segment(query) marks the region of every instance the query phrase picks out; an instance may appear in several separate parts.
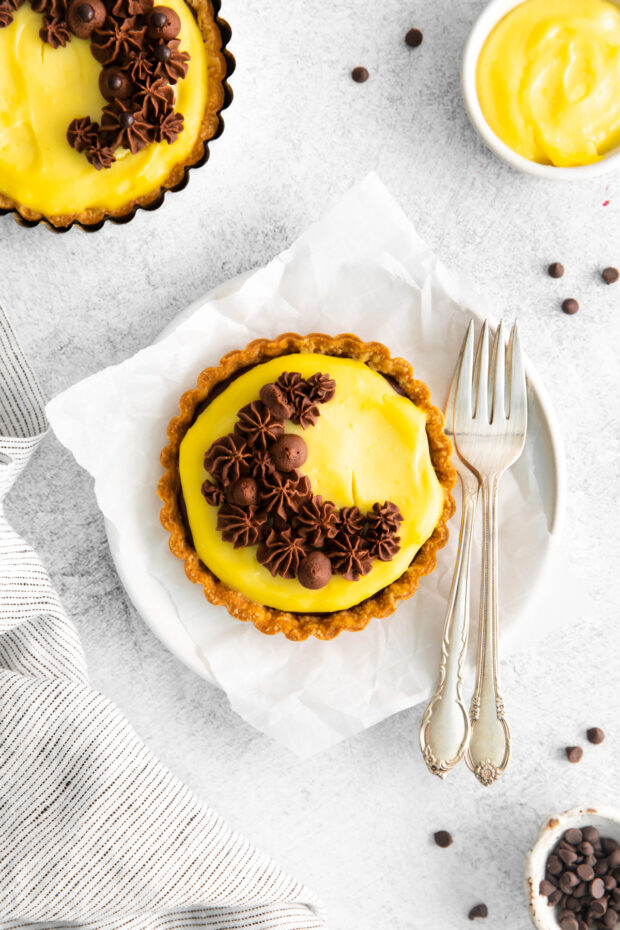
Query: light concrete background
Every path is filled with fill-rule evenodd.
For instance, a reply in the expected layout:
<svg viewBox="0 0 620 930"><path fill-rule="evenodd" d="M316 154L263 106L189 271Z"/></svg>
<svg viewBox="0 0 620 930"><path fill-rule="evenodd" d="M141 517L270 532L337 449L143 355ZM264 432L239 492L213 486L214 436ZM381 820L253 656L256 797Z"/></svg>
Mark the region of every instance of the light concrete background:
<svg viewBox="0 0 620 930"><path fill-rule="evenodd" d="M102 366L119 361L149 342L186 304L221 281L270 259L370 170L376 170L444 263L468 272L499 315L520 315L524 341L556 404L566 443L570 482L566 534L575 561L581 564L587 596L586 613L568 612L561 632L503 664L503 683L514 735L514 757L503 783L484 791L464 769L443 784L427 775L416 744L422 708L401 713L338 747L303 763L252 730L229 709L225 696L182 667L156 640L128 603L114 570L90 481L52 436L47 440L9 501L9 515L18 529L38 548L83 638L93 683L118 703L153 750L235 826L323 896L332 930L375 930L467 926L467 910L481 899L489 904L488 930L524 928L528 920L522 888L522 857L546 814L582 802L620 803L616 766L620 761L620 570L620 453L619 406L620 286L606 287L598 278L602 266L620 263L620 195L617 178L564 186L521 177L493 158L472 134L459 97L459 59L465 37L482 4L471 0L380 0L225 0L223 12L233 29L235 99L209 164L154 214L141 214L126 227L108 226L94 235L20 229L10 217L0 220L0 295L49 397ZM570 766L562 756L565 744L582 743L588 725L604 726L609 735L602 747L587 747L583 763ZM430 834L442 828L452 830L456 843L446 852L433 846ZM411 25L424 29L423 47L410 51L402 40ZM544 267L552 260L564 261L568 274L559 282L546 277ZM558 311L564 296L578 297L583 309L572 318ZM358 63L370 68L369 83L356 86L348 75Z"/></svg>

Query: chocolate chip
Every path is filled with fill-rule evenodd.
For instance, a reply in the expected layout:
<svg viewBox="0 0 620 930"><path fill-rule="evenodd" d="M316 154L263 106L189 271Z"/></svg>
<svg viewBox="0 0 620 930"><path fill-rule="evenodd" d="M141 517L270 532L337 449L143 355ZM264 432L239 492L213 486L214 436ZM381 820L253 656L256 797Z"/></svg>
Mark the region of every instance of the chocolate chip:
<svg viewBox="0 0 620 930"><path fill-rule="evenodd" d="M562 306L563 313L570 315L577 313L580 308L580 304L576 299L572 298L568 298L563 301Z"/></svg>
<svg viewBox="0 0 620 930"><path fill-rule="evenodd" d="M606 875L609 870L609 866L606 859L600 859L594 866L595 875L602 876Z"/></svg>
<svg viewBox="0 0 620 930"><path fill-rule="evenodd" d="M600 899L604 896L605 888L602 878L597 877L590 883L589 890L590 895L595 899Z"/></svg>
<svg viewBox="0 0 620 930"><path fill-rule="evenodd" d="M488 918L488 909L485 903L480 903L472 908L469 912L468 916L470 921L479 918Z"/></svg>
<svg viewBox="0 0 620 930"><path fill-rule="evenodd" d="M561 862L559 858L555 855L551 855L547 862L547 872L554 876L559 874L563 871L563 867Z"/></svg>
<svg viewBox="0 0 620 930"><path fill-rule="evenodd" d="M303 465L307 459L308 453L308 448L306 442L302 437L295 434L285 434L277 439L270 447L270 453L276 467L280 472L290 472Z"/></svg>
<svg viewBox="0 0 620 930"><path fill-rule="evenodd" d="M446 848L453 844L453 840L452 835L448 831L442 830L434 833L433 835L436 845L442 848Z"/></svg>
<svg viewBox="0 0 620 930"><path fill-rule="evenodd" d="M596 917L600 917L604 915L607 909L607 903L606 899L602 898L597 900L592 901L590 908L592 915Z"/></svg>
<svg viewBox="0 0 620 930"><path fill-rule="evenodd" d="M601 846L605 853L609 854L618 849L620 849L620 845L614 840L610 838L606 837L601 839Z"/></svg>
<svg viewBox="0 0 620 930"><path fill-rule="evenodd" d="M606 891L610 892L614 890L617 885L617 881L612 873L607 873L603 879L605 885Z"/></svg>
<svg viewBox="0 0 620 930"><path fill-rule="evenodd" d="M548 274L553 278L557 279L562 277L565 273L565 269L563 265L559 262L552 262L548 267Z"/></svg>
<svg viewBox="0 0 620 930"><path fill-rule="evenodd" d="M369 77L369 71L364 67L360 67L358 66L353 69L351 73L352 79L357 83L363 83L367 81Z"/></svg>
<svg viewBox="0 0 620 930"><path fill-rule="evenodd" d="M601 921L602 925L608 930L615 927L618 919L618 913L613 909L608 908L606 912Z"/></svg>
<svg viewBox="0 0 620 930"><path fill-rule="evenodd" d="M565 750L568 761L572 763L576 763L580 762L583 756L583 749L578 746L572 746L570 747L566 747L566 750Z"/></svg>
<svg viewBox="0 0 620 930"><path fill-rule="evenodd" d="M597 727L593 727L588 729L586 734L589 742L593 744L597 745L603 742L605 738L605 733L601 728Z"/></svg>
<svg viewBox="0 0 620 930"><path fill-rule="evenodd" d="M610 285L617 282L620 277L620 272L614 267L606 267L602 272L602 277L606 284Z"/></svg>
<svg viewBox="0 0 620 930"><path fill-rule="evenodd" d="M405 40L406 44L411 48L415 48L419 47L422 43L423 39L423 35L422 31L417 28L412 28L406 33Z"/></svg>
<svg viewBox="0 0 620 930"><path fill-rule="evenodd" d="M575 829L574 828L566 831L564 835L564 840L572 846L577 846L581 843L583 839L583 835L581 830Z"/></svg>
<svg viewBox="0 0 620 930"><path fill-rule="evenodd" d="M548 879L544 879L540 882L539 889L539 893L545 897L549 897L556 889L555 885L551 883Z"/></svg>
<svg viewBox="0 0 620 930"><path fill-rule="evenodd" d="M583 863L577 866L576 872L579 878L583 881L591 881L594 877L594 871L591 866L585 863Z"/></svg>
<svg viewBox="0 0 620 930"><path fill-rule="evenodd" d="M566 866L572 866L577 862L578 856L574 849L570 847L559 849L558 856Z"/></svg>
<svg viewBox="0 0 620 930"><path fill-rule="evenodd" d="M585 840L578 845L578 850L583 856L587 857L592 855L594 850L592 844L586 840Z"/></svg>
<svg viewBox="0 0 620 930"><path fill-rule="evenodd" d="M559 883L561 890L568 894L573 888L579 884L579 880L576 874L570 871L566 871L560 878Z"/></svg>
<svg viewBox="0 0 620 930"><path fill-rule="evenodd" d="M596 827L591 826L587 826L582 829L584 840L592 844L598 843L599 839L599 833Z"/></svg>
<svg viewBox="0 0 620 930"><path fill-rule="evenodd" d="M561 891L558 889L551 894L548 899L548 906L554 906L559 903L562 896Z"/></svg>
<svg viewBox="0 0 620 930"><path fill-rule="evenodd" d="M332 575L332 569L330 559L323 553L319 551L313 551L306 558L301 561L298 571L298 579L301 585L310 590L319 590L327 585Z"/></svg>
<svg viewBox="0 0 620 930"><path fill-rule="evenodd" d="M161 62L166 62L170 60L171 56L171 50L166 44L162 44L155 47L154 51L154 55L157 60Z"/></svg>
<svg viewBox="0 0 620 930"><path fill-rule="evenodd" d="M611 851L608 858L608 863L611 869L616 869L620 867L620 850L616 850Z"/></svg>
<svg viewBox="0 0 620 930"><path fill-rule="evenodd" d="M577 918L572 914L563 917L560 922L560 926L561 930L579 930L579 926Z"/></svg>

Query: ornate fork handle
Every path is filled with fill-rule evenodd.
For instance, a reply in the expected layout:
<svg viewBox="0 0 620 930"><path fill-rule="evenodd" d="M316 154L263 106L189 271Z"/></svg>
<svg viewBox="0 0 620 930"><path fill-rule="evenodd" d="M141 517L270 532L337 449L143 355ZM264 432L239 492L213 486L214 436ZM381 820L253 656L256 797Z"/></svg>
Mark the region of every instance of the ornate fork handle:
<svg viewBox="0 0 620 930"><path fill-rule="evenodd" d="M469 718L462 697L462 667L468 636L469 614L469 585L471 541L479 487L478 480L470 472L461 474L463 497L462 517L457 556L444 627L438 686L424 714L420 731L420 744L425 761L431 773L443 778L463 757L469 740L470 730Z"/></svg>
<svg viewBox="0 0 620 930"><path fill-rule="evenodd" d="M500 474L481 477L483 512L483 534L480 629L478 665L475 689L470 709L471 733L466 758L467 764L484 786L490 785L505 771L509 761L511 740L498 680L498 546L497 523L498 495Z"/></svg>

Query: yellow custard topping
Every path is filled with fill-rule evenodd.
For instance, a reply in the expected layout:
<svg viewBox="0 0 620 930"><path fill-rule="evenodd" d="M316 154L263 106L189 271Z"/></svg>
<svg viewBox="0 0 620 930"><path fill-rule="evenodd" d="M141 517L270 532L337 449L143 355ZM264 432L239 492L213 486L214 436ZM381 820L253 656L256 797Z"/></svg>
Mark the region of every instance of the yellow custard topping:
<svg viewBox="0 0 620 930"><path fill-rule="evenodd" d="M199 135L207 97L207 55L200 31L190 9L183 0L166 0L167 5L175 9L181 19L180 48L191 55L187 76L174 86L176 97L175 109L184 115L184 129L174 143L152 143L135 155L124 149L117 149L117 160L109 169L97 170L67 143L67 128L74 118L88 116L97 122L106 103L99 90L98 82L101 66L90 53L90 41L72 36L66 47L53 48L41 40L39 33L44 18L25 3L16 11L13 22L0 30L0 192L19 204L47 216L77 214L93 207L113 212L132 200L142 197L159 188L175 166L188 157Z"/></svg>
<svg viewBox="0 0 620 930"><path fill-rule="evenodd" d="M208 568L225 584L245 595L248 599L273 608L301 612L326 612L349 608L389 585L403 574L424 542L430 537L441 516L445 497L431 462L426 431L426 415L407 398L398 394L382 376L358 360L312 354L295 354L277 358L252 368L234 381L200 414L181 442L179 457L180 479L195 550ZM390 562L374 561L371 571L354 583L335 574L321 590L308 590L295 579L275 578L256 559L256 546L234 549L216 528L217 508L208 504L200 490L205 477L204 455L214 441L232 431L239 409L258 398L261 386L276 380L283 371L296 371L306 378L318 372L326 372L337 382L335 398L321 406L318 422L304 430L287 420L286 432L302 434L308 448L308 458L300 471L309 477L313 492L339 507L356 506L364 513L372 509L373 503L389 500L397 504L404 518L399 530L401 549Z"/></svg>
<svg viewBox="0 0 620 930"><path fill-rule="evenodd" d="M609 0L527 0L507 14L492 31L481 52L477 68L477 92L482 111L489 125L499 138L515 152L531 161L558 166L579 166L596 162L620 144L620 7Z"/></svg>

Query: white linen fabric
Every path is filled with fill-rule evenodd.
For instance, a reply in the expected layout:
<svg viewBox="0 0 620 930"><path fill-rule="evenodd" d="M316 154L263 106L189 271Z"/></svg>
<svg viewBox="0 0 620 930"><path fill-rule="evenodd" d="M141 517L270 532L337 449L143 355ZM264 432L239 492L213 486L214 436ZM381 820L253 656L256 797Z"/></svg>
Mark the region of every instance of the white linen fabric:
<svg viewBox="0 0 620 930"><path fill-rule="evenodd" d="M150 753L114 705L89 687L85 662L76 629L66 616L46 572L33 549L14 532L4 517L3 500L47 430L42 393L0 308L0 930L64 927L104 930L173 930L177 928L208 928L212 930L317 930L324 927L317 898L234 832Z"/></svg>

